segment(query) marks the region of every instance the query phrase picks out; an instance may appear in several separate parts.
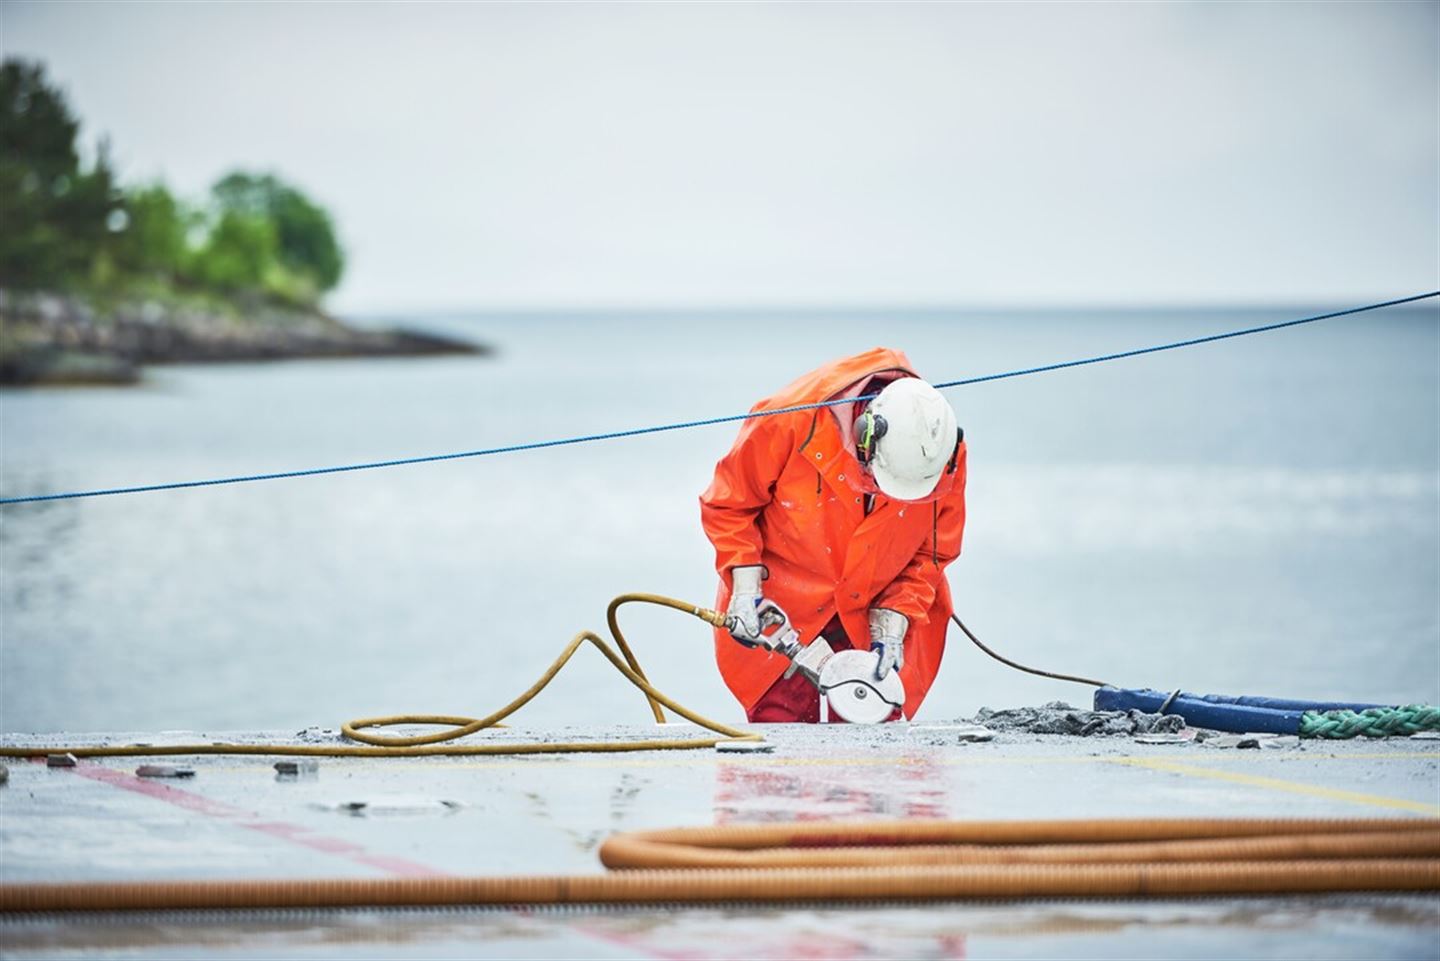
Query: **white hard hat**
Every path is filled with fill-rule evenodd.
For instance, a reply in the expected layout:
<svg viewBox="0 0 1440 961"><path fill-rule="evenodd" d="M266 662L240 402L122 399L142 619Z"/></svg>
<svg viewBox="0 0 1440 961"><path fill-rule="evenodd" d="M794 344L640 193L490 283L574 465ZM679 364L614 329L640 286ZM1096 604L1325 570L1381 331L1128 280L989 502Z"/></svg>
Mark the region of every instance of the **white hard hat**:
<svg viewBox="0 0 1440 961"><path fill-rule="evenodd" d="M951 406L938 390L919 378L905 377L886 386L869 406L868 411L884 419L886 428L874 442L868 465L880 490L888 496L900 500L918 500L931 494L951 460L958 443L956 416Z"/></svg>

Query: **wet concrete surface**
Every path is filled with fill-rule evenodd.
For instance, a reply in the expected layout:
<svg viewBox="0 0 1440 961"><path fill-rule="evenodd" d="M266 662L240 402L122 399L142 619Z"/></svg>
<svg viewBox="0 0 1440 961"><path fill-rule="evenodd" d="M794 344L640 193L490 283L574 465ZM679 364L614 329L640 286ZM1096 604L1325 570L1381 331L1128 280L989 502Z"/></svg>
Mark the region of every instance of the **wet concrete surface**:
<svg viewBox="0 0 1440 961"><path fill-rule="evenodd" d="M1002 819L1150 816L1440 816L1440 742L1412 739L1319 743L1243 751L1194 743L1145 745L1124 737L1081 738L1001 733L989 743L967 743L944 724L872 728L762 726L776 751L745 756L698 751L409 759L322 759L313 772L279 776L272 757L165 758L197 771L189 780L140 779L133 772L151 758L84 760L69 769L9 760L9 783L0 788L0 877L4 882L600 873L596 847L614 831L726 822L908 818ZM336 912L9 919L0 924L0 955L46 957L119 954L151 956L460 957L1147 957L1440 957L1440 897L1349 895L1304 898L826 906L796 910L760 906L607 910ZM335 732L312 730L296 735L198 733L69 735L66 744L339 741ZM505 731L483 734L485 742L655 737L655 727ZM54 736L4 735L6 744L59 743ZM664 736L700 736L698 728L668 727Z"/></svg>

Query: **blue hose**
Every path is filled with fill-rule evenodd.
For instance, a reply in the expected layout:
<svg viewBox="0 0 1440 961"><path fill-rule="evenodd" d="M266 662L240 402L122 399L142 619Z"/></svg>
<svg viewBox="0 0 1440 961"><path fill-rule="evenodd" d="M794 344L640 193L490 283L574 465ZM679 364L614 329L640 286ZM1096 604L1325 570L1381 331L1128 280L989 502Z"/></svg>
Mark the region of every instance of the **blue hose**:
<svg viewBox="0 0 1440 961"><path fill-rule="evenodd" d="M1363 703L1303 701L1255 696L1199 695L1186 692L1174 694L1148 689L1121 689L1105 685L1094 693L1095 710L1138 710L1148 712L1180 715L1189 726L1236 733L1300 734L1302 718L1306 713L1345 710L1360 712L1371 708L1392 706Z"/></svg>

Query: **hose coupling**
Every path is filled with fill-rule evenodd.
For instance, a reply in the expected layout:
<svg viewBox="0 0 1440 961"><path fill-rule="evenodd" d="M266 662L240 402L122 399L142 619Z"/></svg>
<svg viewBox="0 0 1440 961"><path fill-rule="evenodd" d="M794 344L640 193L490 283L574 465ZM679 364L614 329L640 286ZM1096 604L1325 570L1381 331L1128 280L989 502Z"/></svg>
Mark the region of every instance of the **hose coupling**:
<svg viewBox="0 0 1440 961"><path fill-rule="evenodd" d="M707 608L697 606L692 612L697 617L716 627L728 628L730 619L726 613Z"/></svg>

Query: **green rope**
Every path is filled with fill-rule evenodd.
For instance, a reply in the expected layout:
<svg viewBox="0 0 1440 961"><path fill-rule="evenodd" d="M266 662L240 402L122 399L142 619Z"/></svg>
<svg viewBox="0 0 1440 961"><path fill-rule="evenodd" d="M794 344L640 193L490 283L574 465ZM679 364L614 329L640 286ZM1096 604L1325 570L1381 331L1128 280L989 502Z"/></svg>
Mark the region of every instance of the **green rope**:
<svg viewBox="0 0 1440 961"><path fill-rule="evenodd" d="M1406 736L1427 730L1440 730L1440 708L1427 705L1410 705L1396 708L1377 707L1357 712L1348 709L1327 711L1306 711L1301 718L1299 733L1301 737L1314 738L1345 739L1360 736L1373 737Z"/></svg>

